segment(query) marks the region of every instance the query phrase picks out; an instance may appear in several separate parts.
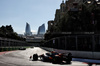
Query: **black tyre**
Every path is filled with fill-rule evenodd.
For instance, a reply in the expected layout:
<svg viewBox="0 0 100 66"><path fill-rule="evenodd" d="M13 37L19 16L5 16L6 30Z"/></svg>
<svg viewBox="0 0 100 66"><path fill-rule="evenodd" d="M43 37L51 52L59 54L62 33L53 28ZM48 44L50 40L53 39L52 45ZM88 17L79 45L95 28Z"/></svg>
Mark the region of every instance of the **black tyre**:
<svg viewBox="0 0 100 66"><path fill-rule="evenodd" d="M36 60L34 61L38 60L38 55L36 54L33 55L33 60Z"/></svg>

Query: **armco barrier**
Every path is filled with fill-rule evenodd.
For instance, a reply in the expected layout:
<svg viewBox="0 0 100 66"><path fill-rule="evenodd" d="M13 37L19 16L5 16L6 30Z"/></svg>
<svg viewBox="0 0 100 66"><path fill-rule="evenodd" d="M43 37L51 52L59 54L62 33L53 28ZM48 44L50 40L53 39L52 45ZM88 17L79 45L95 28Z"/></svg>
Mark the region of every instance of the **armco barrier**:
<svg viewBox="0 0 100 66"><path fill-rule="evenodd" d="M53 48L41 47L43 49L50 52L53 51Z"/></svg>
<svg viewBox="0 0 100 66"><path fill-rule="evenodd" d="M1 49L0 47L0 52L7 51L18 50L19 48L20 47L15 48L17 47L2 47Z"/></svg>

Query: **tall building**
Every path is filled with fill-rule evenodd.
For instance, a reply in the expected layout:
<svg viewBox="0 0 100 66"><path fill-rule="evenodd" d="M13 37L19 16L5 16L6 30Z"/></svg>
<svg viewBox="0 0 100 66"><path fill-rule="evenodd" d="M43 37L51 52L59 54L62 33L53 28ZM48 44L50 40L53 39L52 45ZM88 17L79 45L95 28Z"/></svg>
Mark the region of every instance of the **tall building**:
<svg viewBox="0 0 100 66"><path fill-rule="evenodd" d="M52 32L53 31L52 27L55 26L57 26L60 21L65 15L68 11L77 11L81 10L81 6L79 7L80 4L85 2L86 1L88 0L62 0L62 3L60 5L60 9L56 9L55 16L54 20L48 21L48 28L47 32Z"/></svg>
<svg viewBox="0 0 100 66"><path fill-rule="evenodd" d="M65 5L64 0L62 0L62 2L60 6L60 11L63 12L65 11Z"/></svg>
<svg viewBox="0 0 100 66"><path fill-rule="evenodd" d="M41 24L43 25L39 26L38 31L38 35L45 34L45 24Z"/></svg>
<svg viewBox="0 0 100 66"><path fill-rule="evenodd" d="M32 34L30 27L30 26L27 22L26 24L25 35L26 36L31 36Z"/></svg>

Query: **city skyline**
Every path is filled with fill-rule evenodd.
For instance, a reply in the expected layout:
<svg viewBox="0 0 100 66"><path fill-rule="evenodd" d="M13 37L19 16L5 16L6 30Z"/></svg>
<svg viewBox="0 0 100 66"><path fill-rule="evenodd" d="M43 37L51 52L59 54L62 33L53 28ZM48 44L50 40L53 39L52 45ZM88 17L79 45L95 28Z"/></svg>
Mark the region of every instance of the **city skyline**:
<svg viewBox="0 0 100 66"><path fill-rule="evenodd" d="M8 25L12 25L13 28L15 32L17 32L19 34L24 34L25 30L26 23L27 21L30 25L32 30L31 31L35 34L37 34L38 28L41 24L45 24L46 31L47 29L47 23L49 20L53 20L55 16L55 13L56 9L59 9L59 6L62 1L62 0L57 1L59 0L0 0L0 10L1 8L0 15L0 26L5 25L3 26Z"/></svg>

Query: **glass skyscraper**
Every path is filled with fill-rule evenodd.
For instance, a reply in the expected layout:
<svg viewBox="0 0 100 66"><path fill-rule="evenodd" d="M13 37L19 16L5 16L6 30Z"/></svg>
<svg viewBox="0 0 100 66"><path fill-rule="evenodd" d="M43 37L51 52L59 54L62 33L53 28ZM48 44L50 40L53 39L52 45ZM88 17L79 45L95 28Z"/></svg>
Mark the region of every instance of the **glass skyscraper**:
<svg viewBox="0 0 100 66"><path fill-rule="evenodd" d="M45 34L45 24L41 24L43 25L39 26L38 31L38 35L43 34Z"/></svg>
<svg viewBox="0 0 100 66"><path fill-rule="evenodd" d="M30 27L30 26L27 22L26 24L25 35L26 36L31 36L32 34Z"/></svg>

